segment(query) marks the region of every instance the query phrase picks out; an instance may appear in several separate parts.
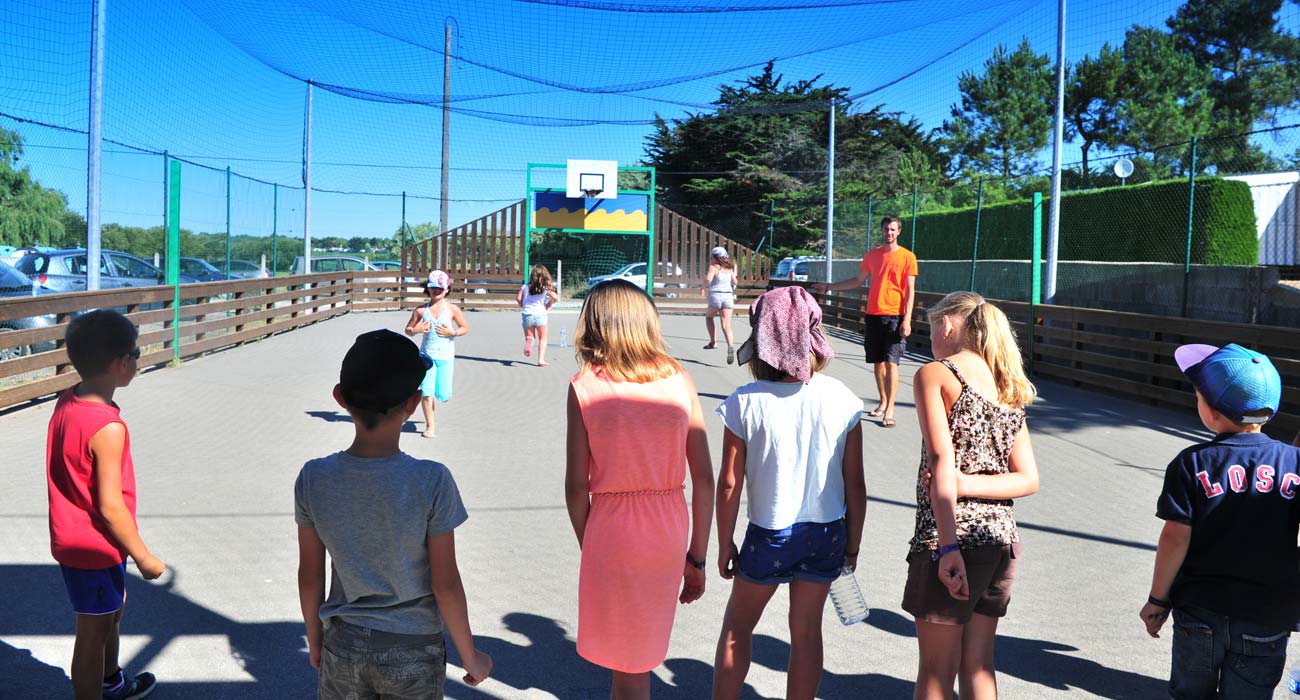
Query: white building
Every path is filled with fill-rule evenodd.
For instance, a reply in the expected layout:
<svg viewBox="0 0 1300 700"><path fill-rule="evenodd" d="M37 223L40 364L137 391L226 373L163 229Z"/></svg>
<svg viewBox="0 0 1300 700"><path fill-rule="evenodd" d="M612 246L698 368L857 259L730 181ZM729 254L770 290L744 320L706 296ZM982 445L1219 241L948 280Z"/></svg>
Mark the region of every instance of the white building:
<svg viewBox="0 0 1300 700"><path fill-rule="evenodd" d="M1259 245L1259 263L1271 265L1300 265L1300 185L1300 171L1279 172L1230 175L1223 179L1244 181L1251 189L1255 212Z"/></svg>

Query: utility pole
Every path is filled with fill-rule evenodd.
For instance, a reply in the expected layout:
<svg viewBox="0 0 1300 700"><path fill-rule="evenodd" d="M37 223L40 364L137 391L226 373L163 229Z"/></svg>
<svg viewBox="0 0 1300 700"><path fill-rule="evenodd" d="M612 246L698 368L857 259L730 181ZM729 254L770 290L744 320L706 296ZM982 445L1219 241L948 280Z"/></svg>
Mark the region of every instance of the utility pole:
<svg viewBox="0 0 1300 700"><path fill-rule="evenodd" d="M449 155L450 119L449 105L451 97L451 66L452 44L452 26L449 20L445 25L443 97L442 112L441 194L439 228L439 235L446 234L448 223L449 173Z"/></svg>

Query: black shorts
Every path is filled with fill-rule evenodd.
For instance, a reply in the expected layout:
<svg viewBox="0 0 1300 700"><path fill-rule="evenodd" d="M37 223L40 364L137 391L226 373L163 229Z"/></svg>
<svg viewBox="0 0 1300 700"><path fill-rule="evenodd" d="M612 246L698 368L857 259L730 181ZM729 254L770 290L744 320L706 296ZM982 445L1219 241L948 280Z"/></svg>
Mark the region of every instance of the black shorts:
<svg viewBox="0 0 1300 700"><path fill-rule="evenodd" d="M889 362L898 365L906 348L906 342L901 334L902 316L865 315L864 320L864 341L865 361L871 363Z"/></svg>

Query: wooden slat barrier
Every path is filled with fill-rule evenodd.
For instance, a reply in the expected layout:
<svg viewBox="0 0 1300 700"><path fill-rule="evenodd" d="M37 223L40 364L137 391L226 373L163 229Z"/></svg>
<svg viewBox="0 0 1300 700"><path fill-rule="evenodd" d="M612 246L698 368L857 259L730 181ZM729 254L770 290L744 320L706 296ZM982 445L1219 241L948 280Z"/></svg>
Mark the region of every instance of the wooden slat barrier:
<svg viewBox="0 0 1300 700"><path fill-rule="evenodd" d="M526 214L524 201L520 200L502 209L428 239L404 246L402 250L402 268L414 275L427 275L432 269L442 269L454 278L491 281L506 280L522 281L526 276L523 266L523 230ZM737 287L746 287L765 284L772 273L772 259L660 205L656 205L654 256L656 263L656 282L698 289L703 285L709 262L709 251L715 247L725 247L735 265ZM673 269L668 262L681 269L682 274L667 278L660 272Z"/></svg>
<svg viewBox="0 0 1300 700"><path fill-rule="evenodd" d="M1195 405L1190 385L1174 363L1173 350L1185 343L1201 343L1220 346L1233 342L1268 355L1283 378L1282 410L1266 428L1271 435L1289 441L1300 431L1300 329L1211 321L1064 306L1035 305L1032 309L1028 303L990 300L1006 313L1017 335L1027 363L1031 363L1035 375L1079 387L1123 396L1134 400L1192 411ZM859 292L838 292L821 295L825 325L862 333L865 301ZM915 349L929 349L929 331L925 312L942 298L941 294L918 292L910 346ZM772 286L800 285L807 287L812 284L774 280ZM1028 340L1031 327L1034 342Z"/></svg>
<svg viewBox="0 0 1300 700"><path fill-rule="evenodd" d="M189 284L181 287L180 357L184 358L243 343L336 316L351 310L353 289L387 289L387 308L397 308L397 274L340 272L275 278ZM0 343L6 348L29 348L35 352L0 361L0 408L56 393L79 381L63 346L68 323L78 313L97 308L115 308L123 312L140 328L141 368L172 361L174 287L151 286L0 299L0 321L20 318L47 317L52 323L40 328L0 333Z"/></svg>

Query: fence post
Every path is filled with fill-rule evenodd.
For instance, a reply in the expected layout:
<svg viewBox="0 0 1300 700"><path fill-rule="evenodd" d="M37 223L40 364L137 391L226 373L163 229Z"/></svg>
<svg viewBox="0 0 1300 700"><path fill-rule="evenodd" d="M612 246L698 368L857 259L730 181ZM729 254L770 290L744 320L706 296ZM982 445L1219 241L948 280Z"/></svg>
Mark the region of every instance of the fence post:
<svg viewBox="0 0 1300 700"><path fill-rule="evenodd" d="M1042 192L1034 192L1033 199L1031 269L1031 278L1027 340L1028 349L1027 358L1028 373L1032 375L1034 371L1036 311L1036 305L1040 303L1042 268L1041 262L1042 250Z"/></svg>
<svg viewBox="0 0 1300 700"><path fill-rule="evenodd" d="M980 221L982 208L983 178L981 174L979 180L976 215L972 253L970 281L970 291L976 291L976 276L978 253L978 249L980 230Z"/></svg>
<svg viewBox="0 0 1300 700"><path fill-rule="evenodd" d="M1190 270L1192 251L1195 183L1197 148L1197 137L1193 137L1191 141L1190 165L1188 177L1189 189L1186 242L1182 303L1182 316L1187 317L1188 313L1190 285Z"/></svg>
<svg viewBox="0 0 1300 700"><path fill-rule="evenodd" d="M914 255L916 252L916 237L917 215L919 192L919 187L915 185L913 191L912 206L911 229L911 250Z"/></svg>

